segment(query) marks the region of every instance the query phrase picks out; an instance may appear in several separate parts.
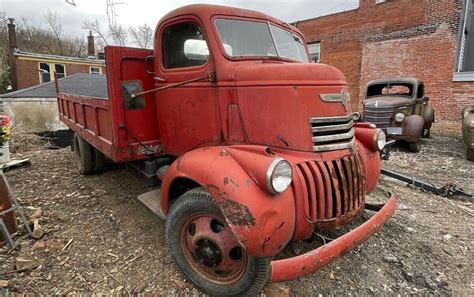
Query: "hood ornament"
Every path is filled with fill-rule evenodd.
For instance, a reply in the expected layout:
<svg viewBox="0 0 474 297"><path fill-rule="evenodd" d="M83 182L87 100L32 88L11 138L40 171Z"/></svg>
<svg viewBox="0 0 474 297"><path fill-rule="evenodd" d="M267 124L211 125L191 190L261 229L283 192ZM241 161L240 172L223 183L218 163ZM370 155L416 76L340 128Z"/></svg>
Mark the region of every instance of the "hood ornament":
<svg viewBox="0 0 474 297"><path fill-rule="evenodd" d="M349 110L350 96L349 92L345 89L343 89L340 93L326 94L320 94L320 99L325 102L340 102L343 106L346 112Z"/></svg>

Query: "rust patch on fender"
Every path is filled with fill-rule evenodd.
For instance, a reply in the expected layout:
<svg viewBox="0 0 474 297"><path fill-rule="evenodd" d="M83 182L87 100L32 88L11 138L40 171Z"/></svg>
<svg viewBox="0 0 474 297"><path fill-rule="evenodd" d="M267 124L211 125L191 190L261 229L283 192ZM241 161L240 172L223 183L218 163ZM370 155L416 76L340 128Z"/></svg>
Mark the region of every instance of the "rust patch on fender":
<svg viewBox="0 0 474 297"><path fill-rule="evenodd" d="M256 222L255 217L251 213L248 207L232 200L222 197L220 205L225 217L229 224L247 227L255 226Z"/></svg>

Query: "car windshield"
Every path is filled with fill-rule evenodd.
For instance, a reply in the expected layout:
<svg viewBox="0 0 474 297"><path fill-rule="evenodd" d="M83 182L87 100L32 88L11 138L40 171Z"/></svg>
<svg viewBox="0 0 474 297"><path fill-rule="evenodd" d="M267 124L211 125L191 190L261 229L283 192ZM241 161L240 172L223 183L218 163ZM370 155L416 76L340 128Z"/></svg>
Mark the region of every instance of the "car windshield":
<svg viewBox="0 0 474 297"><path fill-rule="evenodd" d="M308 63L309 61L303 41L300 37L288 31L282 29L269 23L261 22L237 20L225 19L216 19L216 26L227 55L235 58L262 57L293 60Z"/></svg>
<svg viewBox="0 0 474 297"><path fill-rule="evenodd" d="M384 83L382 84L377 84L369 86L367 93L367 97L382 96L402 96L413 97L414 93L414 85L407 83Z"/></svg>

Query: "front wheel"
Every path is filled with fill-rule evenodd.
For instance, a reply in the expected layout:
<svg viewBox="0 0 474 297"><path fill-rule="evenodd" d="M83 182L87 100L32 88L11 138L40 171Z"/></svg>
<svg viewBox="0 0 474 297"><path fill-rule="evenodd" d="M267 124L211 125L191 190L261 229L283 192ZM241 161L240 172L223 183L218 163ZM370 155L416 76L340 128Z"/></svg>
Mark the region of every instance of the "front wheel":
<svg viewBox="0 0 474 297"><path fill-rule="evenodd" d="M421 141L417 141L415 142L410 142L408 145L408 147L409 151L414 152L419 152L421 149Z"/></svg>
<svg viewBox="0 0 474 297"><path fill-rule="evenodd" d="M254 296L258 294L269 279L270 269L270 260L249 256L237 240L231 229L227 224L218 206L209 193L200 189L188 192L181 196L172 207L167 218L165 230L166 239L175 261L186 277L190 281L206 294L218 296L240 296L245 295Z"/></svg>

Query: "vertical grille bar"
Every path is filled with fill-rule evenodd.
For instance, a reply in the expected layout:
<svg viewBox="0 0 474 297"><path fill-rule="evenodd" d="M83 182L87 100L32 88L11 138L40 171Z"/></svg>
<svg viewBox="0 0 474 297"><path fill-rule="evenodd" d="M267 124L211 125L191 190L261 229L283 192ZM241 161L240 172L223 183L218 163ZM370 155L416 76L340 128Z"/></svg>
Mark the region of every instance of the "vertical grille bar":
<svg viewBox="0 0 474 297"><path fill-rule="evenodd" d="M316 179L316 195L317 193L316 200L317 205L318 217L320 219L325 219L326 217L325 212L326 212L324 195L325 191L323 178L322 175L317 166L314 162L308 162L308 165L311 171L315 177Z"/></svg>
<svg viewBox="0 0 474 297"><path fill-rule="evenodd" d="M341 160L336 160L335 162L335 166L338 172L339 172L338 176L340 185L341 185L342 183L342 187L340 186L340 188L342 190L341 197L342 195L343 207L343 214L344 214L348 213L349 209L349 198L348 187L346 177L346 175L343 169L341 164Z"/></svg>
<svg viewBox="0 0 474 297"><path fill-rule="evenodd" d="M309 210L309 216L311 220L315 220L317 219L316 202L317 199L315 181L313 175L310 170L307 164L308 163L302 163L301 165L306 181L307 186L308 184L308 190L307 190L309 197L315 197L309 200L308 206Z"/></svg>
<svg viewBox="0 0 474 297"><path fill-rule="evenodd" d="M303 175L303 171L301 167L301 164L298 164L297 167L296 173L298 177L298 178L302 184L303 189L302 190L303 197L304 211L307 215L309 212L309 206L308 204L310 199L312 198L308 196L308 187L306 183L306 179L308 179Z"/></svg>
<svg viewBox="0 0 474 297"><path fill-rule="evenodd" d="M332 184L332 188L334 203L336 207L335 208L335 212L334 216L336 216L336 217L341 215L341 198L339 186L339 182L337 178L337 174L333 165L331 162L326 162L325 164L330 174Z"/></svg>
<svg viewBox="0 0 474 297"><path fill-rule="evenodd" d="M319 162L316 163L323 177L324 183L325 193L324 197L326 198L325 202L326 206L325 211L325 217L328 218L332 218L333 216L333 200L332 189L331 191L332 186L329 174L324 165L324 164L323 164Z"/></svg>
<svg viewBox="0 0 474 297"><path fill-rule="evenodd" d="M344 168L346 174L347 174L349 202L349 209L353 209L355 208L354 201L354 197L356 197L354 194L354 187L355 181L353 178L351 165L350 161L350 157L346 157L342 159L342 165Z"/></svg>

